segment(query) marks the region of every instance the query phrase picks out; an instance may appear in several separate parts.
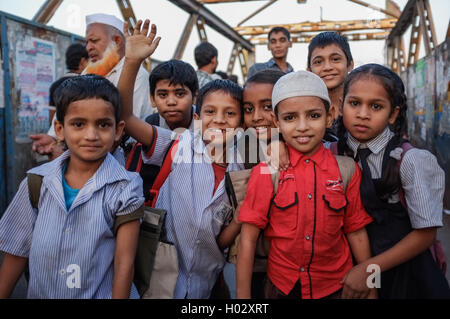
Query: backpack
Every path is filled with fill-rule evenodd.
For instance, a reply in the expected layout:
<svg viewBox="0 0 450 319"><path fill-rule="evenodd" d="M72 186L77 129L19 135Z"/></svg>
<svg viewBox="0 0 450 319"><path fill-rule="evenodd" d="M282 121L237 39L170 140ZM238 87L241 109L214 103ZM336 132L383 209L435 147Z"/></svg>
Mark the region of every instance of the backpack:
<svg viewBox="0 0 450 319"><path fill-rule="evenodd" d="M134 263L135 265L133 281L138 291L141 298L150 298L154 299L165 298L173 298L174 293L178 277L178 263L177 252L175 246L167 240L167 235L165 227L166 210L154 208L160 188L163 184L170 172L172 161L172 156L165 158L149 195L151 199L145 203L144 210L144 214L140 228L138 244ZM28 186L30 202L33 208L38 209L38 206L43 177L39 175L28 173ZM120 225L127 221L126 214L124 217L115 219L113 230L115 235ZM176 150L178 139L171 144L166 154ZM27 282L29 279L28 265L25 271L25 275Z"/></svg>
<svg viewBox="0 0 450 319"><path fill-rule="evenodd" d="M251 169L229 172L225 173L225 185L228 197L233 208L235 210L239 203L243 202L245 196ZM269 242L263 237L263 229L261 231L256 244L255 255L254 272L265 272L267 259L270 246ZM346 156L334 155L336 159L343 182L344 192L345 192L349 183L352 178L356 168L354 160ZM274 190L274 194L271 200L267 215L269 217L273 202L277 192L280 173L277 169L276 171L271 173L271 177ZM232 263L236 263L237 253L237 249L240 235L238 235L230 249L228 256L228 261Z"/></svg>
<svg viewBox="0 0 450 319"><path fill-rule="evenodd" d="M444 275L446 274L447 264L446 259L445 252L440 241L436 239L429 249L435 261L440 269ZM408 140L403 140L403 143L401 145L402 150L403 150L400 158L397 162L398 169L400 170L401 163L407 151L415 147L411 144L410 144ZM407 210L408 209L403 188L400 187L399 196L400 201L402 206ZM330 149L333 154L338 154L337 142L330 143Z"/></svg>

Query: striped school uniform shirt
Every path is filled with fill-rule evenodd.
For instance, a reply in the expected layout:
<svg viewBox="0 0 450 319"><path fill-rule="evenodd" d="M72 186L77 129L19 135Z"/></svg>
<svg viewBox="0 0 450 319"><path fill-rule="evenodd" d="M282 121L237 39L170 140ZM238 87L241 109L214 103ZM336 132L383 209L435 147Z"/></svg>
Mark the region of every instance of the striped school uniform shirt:
<svg viewBox="0 0 450 319"><path fill-rule="evenodd" d="M418 229L432 227L439 227L443 226L442 218L443 206L443 199L445 187L445 174L437 162L436 158L433 154L426 150L416 148L412 148L406 152L401 162L400 169L400 177L405 196L405 198L412 227ZM373 179L381 178L382 170L382 163L385 149L389 141L395 134L387 127L382 133L370 141L365 144L372 152L367 158L368 165ZM356 157L357 151L361 143L349 134L347 141L348 146L352 149ZM400 201L398 193L391 196L387 202L394 203Z"/></svg>
<svg viewBox="0 0 450 319"><path fill-rule="evenodd" d="M224 253L218 246L216 240L223 226L232 219L232 209L222 180L214 194L214 185L215 179L211 159L207 153L206 147L199 132L185 131L180 137L177 151L174 156L171 171L161 188L155 207L167 210L166 228L169 241L176 245L179 262L179 275L174 296L175 298L202 299L209 297L212 289L225 263ZM148 164L161 165L169 144L174 136L173 132L157 127L153 127L158 131L154 147L147 153L142 153L144 163ZM227 171L243 169L243 164L231 163L227 165Z"/></svg>
<svg viewBox="0 0 450 319"><path fill-rule="evenodd" d="M109 153L94 175L90 178L79 192L69 210L66 209L62 183L62 168L70 154L68 150L53 161L32 169L27 172L43 176L38 211L32 208L29 197L27 178L22 181L14 198L0 221L0 250L16 256L29 258L30 277L27 298L112 298L113 262L115 250L115 237L113 233L113 227L116 216L131 214L143 205L142 188L142 181L138 174L126 171ZM140 298L133 284L130 298Z"/></svg>

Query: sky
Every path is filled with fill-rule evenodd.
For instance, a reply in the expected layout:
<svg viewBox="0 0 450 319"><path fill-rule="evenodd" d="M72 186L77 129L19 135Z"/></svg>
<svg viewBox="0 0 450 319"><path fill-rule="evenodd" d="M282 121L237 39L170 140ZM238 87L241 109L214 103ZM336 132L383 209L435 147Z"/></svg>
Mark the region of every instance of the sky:
<svg viewBox="0 0 450 319"><path fill-rule="evenodd" d="M316 22L323 20L344 20L381 19L386 18L384 14L346 0L307 0L305 4L300 4L295 0L280 0L246 22L244 26L258 25L296 23L307 21ZM183 29L189 17L187 13L167 0L130 0L137 19L143 19L148 18L158 26L158 33L162 38L159 47L152 57L163 61L172 58ZM83 36L85 32L85 15L101 12L115 15L121 18L121 14L115 0L65 0L58 9L47 25ZM231 26L235 26L252 13L265 4L267 0L233 3L211 4L205 6ZM385 41L381 40L372 41L351 41L350 45L356 66L371 62L385 64ZM430 0L430 4L436 31L438 43L442 43L445 38L450 16L450 0ZM13 1L0 1L0 10L31 20L45 0L15 0ZM217 69L225 72L234 43L206 25L206 33L209 41L219 49L219 65ZM297 70L306 69L307 49L307 44L293 44L288 55L288 62ZM200 41L194 26L182 59L195 67L193 52L195 47ZM270 52L265 45L256 45L255 62L264 62L271 58ZM384 7L386 0L365 0L376 7ZM241 73L238 60L232 73L237 74L242 82ZM394 0L402 10L408 0ZM404 39L407 51L409 43L409 33L407 30ZM422 44L420 57L425 55Z"/></svg>

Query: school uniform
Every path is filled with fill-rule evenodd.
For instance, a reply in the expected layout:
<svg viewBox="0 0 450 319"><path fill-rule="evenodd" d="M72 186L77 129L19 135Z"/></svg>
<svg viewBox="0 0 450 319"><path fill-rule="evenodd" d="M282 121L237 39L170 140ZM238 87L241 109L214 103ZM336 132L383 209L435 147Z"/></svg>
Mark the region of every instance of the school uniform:
<svg viewBox="0 0 450 319"><path fill-rule="evenodd" d="M400 164L400 186L403 190L406 207L400 202L400 193L392 194L387 200L383 200L378 197L375 184L381 177L391 153L395 148L394 134L387 127L382 133L364 145L349 135L347 141L348 145L359 158L359 164L362 168L362 176L361 187L362 201L366 210L374 219L374 223L368 226L367 230L373 255L377 255L387 250L403 239L414 229L418 229L442 226L443 197L445 186L444 172L439 166L434 155L425 150L413 148L405 153ZM381 287L379 291L379 297L383 299L424 298L450 298L450 291L447 281L433 259L429 249L408 261L381 274Z"/></svg>
<svg viewBox="0 0 450 319"><path fill-rule="evenodd" d="M30 276L27 298L87 298L112 298L113 262L116 244L116 239L112 229L117 216L128 216L138 220L142 214L143 199L142 194L142 182L137 173L127 172L109 153L94 175L86 183L76 196L71 206L67 210L63 187L63 167L70 154L69 150L53 161L27 171L43 177L38 210L32 208L29 196L27 177L22 181L14 198L0 221L0 250L16 256L28 258ZM133 284L130 298L140 298Z"/></svg>
<svg viewBox="0 0 450 319"><path fill-rule="evenodd" d="M179 262L179 275L174 298L186 298L191 299L208 298L219 274L223 269L225 262L224 252L218 247L216 240L224 225L228 224L232 218L232 209L227 196L223 178L214 192L215 180L215 171L200 133L186 130L179 138L177 151L174 155L170 173L160 189L155 208L167 209L166 226L168 240L176 245ZM163 159L175 133L171 131L154 126L156 135L151 148L142 152L142 156L144 164L162 165ZM239 170L244 166L235 162L227 165L226 171Z"/></svg>
<svg viewBox="0 0 450 319"><path fill-rule="evenodd" d="M271 243L268 259L267 272L269 280L285 295L289 295L295 286L302 291L298 295L305 299L317 299L332 295L343 287L340 282L344 276L353 266L352 255L345 235L361 229L372 221L362 206L359 192L361 173L357 167L345 193L337 161L330 151L322 145L310 158L287 145L291 165L286 171L280 172L279 185L274 198L271 176L265 163L261 163L253 168L247 189L247 193L239 214L239 221L252 224L265 231L264 235Z"/></svg>

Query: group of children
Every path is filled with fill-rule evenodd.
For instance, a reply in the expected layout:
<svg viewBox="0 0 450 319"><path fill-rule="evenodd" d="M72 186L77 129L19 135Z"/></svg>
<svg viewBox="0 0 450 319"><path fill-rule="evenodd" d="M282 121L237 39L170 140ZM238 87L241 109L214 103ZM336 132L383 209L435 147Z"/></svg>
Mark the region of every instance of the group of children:
<svg viewBox="0 0 450 319"><path fill-rule="evenodd" d="M226 254L240 233L236 267L236 297L251 298L257 295L252 287L253 271L257 238L262 230L270 245L264 291L264 298L318 299L324 298L450 298L448 283L428 249L435 240L436 228L442 226L444 174L433 155L429 151L405 148L406 120L406 99L401 79L386 67L375 64L364 65L352 71L353 61L346 39L332 32L321 33L309 45L308 70L285 74L272 70L262 71L249 78L243 88L228 80L214 80L199 90L195 70L184 61L170 60L156 67L150 76L151 100L159 112L143 121L132 114L134 80L141 63L157 49L156 27L147 20L138 22L131 36L125 23L126 60L117 89L102 77L86 75L65 80L55 92L57 112L55 130L59 140L66 143L68 150L55 160L30 170L0 221L0 250L6 253L0 272L0 298L8 298L28 263L29 273L28 298L139 298L133 283L133 267L144 200L168 212L166 222L167 238L177 249L180 270L173 298L209 298L226 264ZM252 131L261 143L271 142L271 129L278 128L282 143L275 142L282 157L277 187L273 185L266 158L258 156L256 161L228 161L237 153L235 138L242 127ZM138 174L126 170L115 158L123 130L140 144L140 164L157 169L169 160L170 172L156 196L147 196L153 180L144 187ZM225 173L252 167L244 203L233 211L225 186ZM336 158L337 153L354 158L353 173L346 186ZM35 209L30 202L29 183L30 174L42 176L38 205ZM377 265L381 272L381 286L368 285L369 265Z"/></svg>

